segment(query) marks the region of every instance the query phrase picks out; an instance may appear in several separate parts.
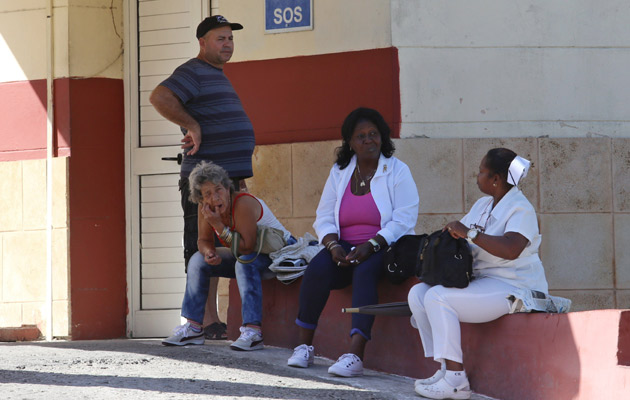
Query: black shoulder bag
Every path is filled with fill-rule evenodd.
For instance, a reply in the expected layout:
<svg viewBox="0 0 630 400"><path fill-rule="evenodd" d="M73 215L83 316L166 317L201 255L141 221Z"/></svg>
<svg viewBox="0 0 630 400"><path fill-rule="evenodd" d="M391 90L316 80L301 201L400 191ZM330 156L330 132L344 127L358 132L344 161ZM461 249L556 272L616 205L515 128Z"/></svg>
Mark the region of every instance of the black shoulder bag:
<svg viewBox="0 0 630 400"><path fill-rule="evenodd" d="M424 234L420 235L405 235L401 237L395 242L388 247L384 255L385 274L389 281L395 284L399 284L403 282L408 278L414 276L418 276L420 271L417 270L418 264L419 254L423 240L427 235Z"/></svg>
<svg viewBox="0 0 630 400"><path fill-rule="evenodd" d="M424 239L418 263L418 271L421 271L420 276L421 281L430 285L442 285L445 287L466 288L472 279L472 255L467 241L463 238L455 239L446 231L439 230L429 235Z"/></svg>

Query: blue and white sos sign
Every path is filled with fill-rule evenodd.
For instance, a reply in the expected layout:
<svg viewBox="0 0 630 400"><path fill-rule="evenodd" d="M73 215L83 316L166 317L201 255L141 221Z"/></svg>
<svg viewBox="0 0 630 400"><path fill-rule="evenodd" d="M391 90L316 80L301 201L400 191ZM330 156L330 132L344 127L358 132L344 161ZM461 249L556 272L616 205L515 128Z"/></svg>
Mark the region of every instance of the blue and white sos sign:
<svg viewBox="0 0 630 400"><path fill-rule="evenodd" d="M313 30L312 0L265 0L265 33L276 33L306 30Z"/></svg>

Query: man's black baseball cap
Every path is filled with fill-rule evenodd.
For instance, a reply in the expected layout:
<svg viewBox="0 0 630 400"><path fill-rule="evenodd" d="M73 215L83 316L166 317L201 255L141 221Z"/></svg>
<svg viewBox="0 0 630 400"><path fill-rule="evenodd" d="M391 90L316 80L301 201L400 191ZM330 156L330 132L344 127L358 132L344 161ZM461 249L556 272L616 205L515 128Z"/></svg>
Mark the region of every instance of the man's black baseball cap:
<svg viewBox="0 0 630 400"><path fill-rule="evenodd" d="M221 15L216 15L209 17L205 18L197 27L196 36L198 39L202 37L209 31L216 28L224 26L230 26L232 30L239 30L244 29L242 25L238 23L230 23L226 18Z"/></svg>

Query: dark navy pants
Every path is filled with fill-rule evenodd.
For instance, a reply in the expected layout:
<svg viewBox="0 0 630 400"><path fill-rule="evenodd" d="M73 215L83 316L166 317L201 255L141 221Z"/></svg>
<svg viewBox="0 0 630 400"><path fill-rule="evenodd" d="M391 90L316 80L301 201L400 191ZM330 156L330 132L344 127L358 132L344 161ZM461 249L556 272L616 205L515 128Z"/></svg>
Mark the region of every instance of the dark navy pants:
<svg viewBox="0 0 630 400"><path fill-rule="evenodd" d="M342 289L352 284L352 307L357 307L378 303L377 284L383 273L383 250L372 255L366 260L355 266L343 267L338 266L332 259L330 252L323 248L310 262L303 277L299 297L299 310L296 324L306 329L315 329L321 314L326 304L331 290ZM358 314L352 314L352 328L349 336L359 333L367 340L371 340L371 330L374 320L374 315ZM352 246L344 241L339 241L348 254Z"/></svg>

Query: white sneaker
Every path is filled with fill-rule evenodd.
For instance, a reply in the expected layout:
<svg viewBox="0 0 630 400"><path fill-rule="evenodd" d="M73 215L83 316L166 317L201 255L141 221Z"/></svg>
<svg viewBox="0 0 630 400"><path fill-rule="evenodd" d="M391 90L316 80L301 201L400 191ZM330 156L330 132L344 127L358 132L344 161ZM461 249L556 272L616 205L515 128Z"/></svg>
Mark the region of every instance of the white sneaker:
<svg viewBox="0 0 630 400"><path fill-rule="evenodd" d="M445 370L441 369L438 369L434 375L428 378L422 379L417 379L415 382L414 386L423 385L429 385L435 383L442 378L445 374Z"/></svg>
<svg viewBox="0 0 630 400"><path fill-rule="evenodd" d="M348 353L343 355L338 359L336 363L329 367L328 373L344 377L352 377L359 376L363 375L363 363L359 357L351 353Z"/></svg>
<svg viewBox="0 0 630 400"><path fill-rule="evenodd" d="M240 329L241 334L237 340L230 345L231 349L239 351L244 351L259 350L264 348L262 333L259 330L247 327L241 326Z"/></svg>
<svg viewBox="0 0 630 400"><path fill-rule="evenodd" d="M431 399L470 399L471 393L469 383L467 379L464 383L456 387L450 385L443 377L435 383L427 385L415 385L415 391L422 396Z"/></svg>
<svg viewBox="0 0 630 400"><path fill-rule="evenodd" d="M168 346L181 346L190 344L199 345L203 345L205 341L203 329L198 332L193 331L189 322L186 323L175 328L173 335L163 340L161 344Z"/></svg>
<svg viewBox="0 0 630 400"><path fill-rule="evenodd" d="M294 349L293 355L289 358L287 364L294 367L306 368L314 363L314 347L303 344Z"/></svg>

